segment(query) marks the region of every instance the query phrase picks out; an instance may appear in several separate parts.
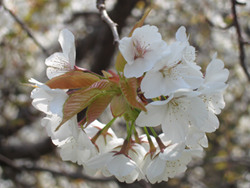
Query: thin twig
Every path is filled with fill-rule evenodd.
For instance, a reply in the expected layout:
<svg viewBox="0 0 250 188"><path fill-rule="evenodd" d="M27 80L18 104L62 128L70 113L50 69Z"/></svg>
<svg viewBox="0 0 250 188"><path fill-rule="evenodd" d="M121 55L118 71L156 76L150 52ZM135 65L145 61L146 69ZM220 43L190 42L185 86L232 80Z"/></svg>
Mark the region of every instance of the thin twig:
<svg viewBox="0 0 250 188"><path fill-rule="evenodd" d="M2 3L0 5L6 10L21 27L24 31L25 30L28 35L34 42L38 47L42 49L43 53L47 56L49 56L49 54L45 48L39 43L33 35L30 30L24 22L20 19L9 9Z"/></svg>
<svg viewBox="0 0 250 188"><path fill-rule="evenodd" d="M119 35L117 29L117 24L113 22L110 18L107 13L105 4L105 0L97 0L96 5L96 6L99 11L99 12L101 15L102 20L106 22L108 24L112 31L114 38L114 44L118 45L119 43Z"/></svg>
<svg viewBox="0 0 250 188"><path fill-rule="evenodd" d="M247 68L246 64L245 55L245 51L244 46L246 43L243 38L241 33L241 29L239 24L237 15L236 10L236 5L245 5L236 1L238 0L231 0L232 4L232 11L234 18L234 25L236 28L238 39L239 50L240 60L241 65L249 81L250 81L250 75Z"/></svg>

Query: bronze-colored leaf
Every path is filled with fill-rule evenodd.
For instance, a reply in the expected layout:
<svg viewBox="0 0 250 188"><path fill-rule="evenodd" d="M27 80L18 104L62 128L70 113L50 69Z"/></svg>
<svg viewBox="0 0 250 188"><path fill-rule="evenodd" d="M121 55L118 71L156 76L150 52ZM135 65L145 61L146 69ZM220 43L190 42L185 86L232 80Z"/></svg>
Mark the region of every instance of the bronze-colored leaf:
<svg viewBox="0 0 250 188"><path fill-rule="evenodd" d="M128 105L126 100L122 94L119 94L115 96L114 97L111 102L110 105L110 107L113 117L118 117L122 115L126 110L126 106Z"/></svg>
<svg viewBox="0 0 250 188"><path fill-rule="evenodd" d="M133 78L128 79L127 82L125 80L121 80L120 83L122 92L124 96L130 105L141 110L145 111L145 112L147 111L144 105L140 100L139 102L139 97L137 95L137 90L138 86L137 79L133 77Z"/></svg>
<svg viewBox="0 0 250 188"><path fill-rule="evenodd" d="M86 115L87 117L87 125L88 125L98 118L106 108L109 104L114 96L115 95L108 94L107 95L103 95L99 97L99 96L92 102L88 108Z"/></svg>
<svg viewBox="0 0 250 188"><path fill-rule="evenodd" d="M101 80L100 79L100 78L92 74L78 71L71 71L62 75L55 77L45 83L52 89L57 89L55 88L62 89L76 89L90 86L94 83Z"/></svg>

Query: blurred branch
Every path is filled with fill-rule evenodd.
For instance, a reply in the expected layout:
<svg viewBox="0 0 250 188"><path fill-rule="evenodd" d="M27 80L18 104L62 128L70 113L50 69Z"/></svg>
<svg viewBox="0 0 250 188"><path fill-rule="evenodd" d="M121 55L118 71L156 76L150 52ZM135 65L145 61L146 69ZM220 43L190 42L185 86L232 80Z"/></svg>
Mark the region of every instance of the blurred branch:
<svg viewBox="0 0 250 188"><path fill-rule="evenodd" d="M5 156L0 154L0 162L8 166L16 171L21 172L24 170L29 171L38 171L49 172L54 175L57 176L62 176L67 177L73 179L82 179L95 182L102 182L115 181L115 179L114 177L110 177L106 178L107 177L101 178L95 178L85 175L80 172L72 173L60 172L50 169L46 168L38 167L34 165L27 165L23 164L21 165L17 165L16 163Z"/></svg>
<svg viewBox="0 0 250 188"><path fill-rule="evenodd" d="M101 15L102 20L104 20L109 26L110 27L114 37L114 44L118 45L119 43L119 35L117 29L117 24L112 21L109 16L106 10L105 1L106 0L97 0L96 5L98 10Z"/></svg>
<svg viewBox="0 0 250 188"><path fill-rule="evenodd" d="M77 172L75 173L70 173L54 171L55 170L39 167L33 166L29 166L29 167L24 165L24 166L21 167L24 169L30 171L40 171L49 172L56 176L62 176L67 177L73 179L82 179L95 182L104 182L115 181L115 179L114 177L110 177L96 178L85 175L82 173Z"/></svg>
<svg viewBox="0 0 250 188"><path fill-rule="evenodd" d="M234 18L234 25L236 29L238 38L238 42L240 55L240 62L243 69L249 81L250 81L250 75L248 71L248 69L246 65L245 55L245 51L244 46L246 43L243 38L242 35L240 26L238 20L238 18L236 10L236 5L245 5L245 3L240 3L236 0L231 0L232 6L232 11Z"/></svg>
<svg viewBox="0 0 250 188"><path fill-rule="evenodd" d="M7 146L0 145L0 153L8 158L12 159L23 158L37 159L38 158L42 155L52 152L55 148L55 147L51 141L51 139L49 138L47 138L38 143L32 144L27 144Z"/></svg>
<svg viewBox="0 0 250 188"><path fill-rule="evenodd" d="M49 54L45 48L39 43L33 35L30 30L24 22L20 19L10 10L1 2L1 4L0 4L13 18L21 27L24 31L25 30L28 35L34 42L43 52L46 56L49 56Z"/></svg>

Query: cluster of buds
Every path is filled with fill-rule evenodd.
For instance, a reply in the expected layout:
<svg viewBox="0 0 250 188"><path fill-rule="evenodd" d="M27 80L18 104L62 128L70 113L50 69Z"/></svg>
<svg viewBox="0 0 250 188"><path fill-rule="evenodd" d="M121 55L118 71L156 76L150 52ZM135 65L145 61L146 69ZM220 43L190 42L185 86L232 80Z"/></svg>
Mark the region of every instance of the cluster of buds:
<svg viewBox="0 0 250 188"><path fill-rule="evenodd" d="M114 176L120 181L128 183L144 179L152 183L166 181L185 171L192 157L201 157L203 148L209 146L206 134L215 131L219 126L217 116L225 105L222 93L227 87L226 81L230 72L224 68L224 63L214 55L204 74L200 71L201 67L196 64L196 55L195 48L189 44L185 27L180 27L176 33L176 42L169 45L162 39L157 27L148 25L143 26L144 17L134 27L128 37L121 39L119 46L119 52L116 63L117 73L110 71L103 71L103 75L99 75L75 65L75 47L73 34L68 29L63 29L58 36L63 52L53 54L44 61L47 66L47 76L50 80L45 83L41 83L33 79L29 79L35 88L31 93L32 105L47 115L42 120L42 124L55 145L59 147L61 158L65 161L71 161L83 166L86 173L93 176L97 171L101 171L104 176ZM111 128L117 117L122 117L126 120L127 134L125 139L117 137ZM97 119L109 105L113 118L108 124L102 124ZM86 108L86 117L77 123L77 114ZM135 126L142 127L145 133L139 136ZM157 126L161 126L162 132L159 136L153 129ZM152 135L148 133L149 128Z"/></svg>

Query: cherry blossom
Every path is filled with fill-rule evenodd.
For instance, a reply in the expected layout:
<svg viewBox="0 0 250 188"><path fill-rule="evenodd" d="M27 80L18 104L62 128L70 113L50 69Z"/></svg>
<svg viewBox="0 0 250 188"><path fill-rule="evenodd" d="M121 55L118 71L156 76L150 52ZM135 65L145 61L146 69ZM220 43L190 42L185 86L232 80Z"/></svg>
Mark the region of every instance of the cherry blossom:
<svg viewBox="0 0 250 188"><path fill-rule="evenodd" d="M144 72L148 71L153 67L155 63L158 59L160 57L165 53L167 53L166 50L167 44L163 41L160 33L158 33L158 28L154 26L145 25L145 26L138 28L135 29L131 37L125 37L121 40L119 45L119 49L127 63L125 66L124 71L124 76L128 78L133 77L138 77L142 76Z"/></svg>
<svg viewBox="0 0 250 188"><path fill-rule="evenodd" d="M199 97L200 92L186 91L180 91L172 95L165 101L156 101L151 103L146 106L148 112L146 113L142 111L139 115L136 121L136 125L143 127L143 126L154 127L161 125L163 131L166 136L175 143L176 142L184 141L189 124L199 127L203 126L203 125L208 117L207 109L203 101Z"/></svg>
<svg viewBox="0 0 250 188"><path fill-rule="evenodd" d="M41 120L41 124L46 130L48 134L48 136L50 136L53 141L57 140L58 144L55 145L59 145L60 142L66 139L71 136L73 136L76 140L78 137L78 128L77 117L75 116L67 121L61 126L59 130L56 131L57 126L58 127L62 120L62 118L56 114L50 114L52 115L48 115Z"/></svg>
<svg viewBox="0 0 250 188"><path fill-rule="evenodd" d="M31 96L29 96L33 99L32 104L35 108L47 114L56 114L61 117L63 116L62 109L63 109L63 105L67 98L68 98L68 94L64 91L60 89L51 89L46 85L37 81L34 79L30 79L29 82L36 84L37 88L36 88L31 92Z"/></svg>
<svg viewBox="0 0 250 188"><path fill-rule="evenodd" d="M103 76L93 75L89 70L87 74L80 72L73 72L71 81L79 82L82 88L71 87L67 79L72 76L53 78L70 71L82 69L75 66L75 40L73 34L65 28L61 31L58 40L62 48L63 53L55 53L46 59L47 75L54 88L62 88L66 89L52 89L48 86L33 79L29 81L35 85L31 93L32 105L46 114L41 123L56 146L60 148L60 155L63 161L70 161L83 166L87 175L94 176L98 171L107 177L114 175L119 181L129 183L144 179L152 183L166 181L185 171L192 157L200 157L204 147L209 147L206 133L215 131L220 125L217 116L225 106L223 92L227 87L226 81L229 75L229 71L225 69L223 61L219 60L215 53L203 76L200 66L196 64L196 52L194 47L189 44L185 26L181 26L175 34L176 42L168 46L162 39L157 27L146 25L135 28L131 36L123 38L120 42L119 49L126 62L124 66L124 61L118 62L119 68L124 67L123 72L117 74L112 71L107 72L103 71ZM127 134L126 139L117 137L111 127L119 114L126 120ZM105 124L95 120L110 102L105 100L106 95L110 97L112 109L117 112L109 123ZM86 117L77 123L77 114L84 109L87 109ZM139 135L135 126L144 127L145 134ZM161 126L163 134L158 135L152 127ZM149 128L153 135L149 135L147 127ZM65 81L65 86L58 86ZM72 89L67 92L68 86ZM122 85L121 82L129 83Z"/></svg>
<svg viewBox="0 0 250 188"><path fill-rule="evenodd" d="M179 174L183 172L187 169L187 165L191 160L193 156L196 156L201 157L201 155L202 149L185 149L185 143L183 142L172 144L171 142L166 135L162 134L158 136L161 140L162 144L164 144L166 148L162 149L159 145L154 143L155 147L156 147L156 151L152 152L153 151L149 152L145 155L144 162L142 169L150 183L154 183L164 181L168 181L169 178L172 178Z"/></svg>
<svg viewBox="0 0 250 188"><path fill-rule="evenodd" d="M84 164L84 162L88 160L91 157L96 155L97 154L97 150L94 145L91 141L87 135L83 130L79 129L78 133L79 133L78 139L73 138L75 137L70 137L66 140L64 144L59 147L61 147L60 154L62 160L67 161L77 162L79 165Z"/></svg>
<svg viewBox="0 0 250 188"><path fill-rule="evenodd" d="M63 53L58 52L53 54L45 60L45 64L48 66L47 71L47 76L49 79L53 79L52 78L60 75L72 70L74 70L75 62L75 40L74 36L69 30L65 29L64 29L60 32L59 37L59 39L58 40L61 46Z"/></svg>
<svg viewBox="0 0 250 188"><path fill-rule="evenodd" d="M190 47L186 36L185 29L182 25L178 30L176 34L177 41L169 46L168 45L168 49L171 53L166 54L161 58L157 61L151 70L147 72L141 83L141 89L144 94L145 98L154 98L162 95L166 96L180 89L195 89L199 87L203 82L202 74L198 68L195 68L196 65L193 64L193 60L195 59L195 55L192 47ZM188 60L189 61L183 61Z"/></svg>

